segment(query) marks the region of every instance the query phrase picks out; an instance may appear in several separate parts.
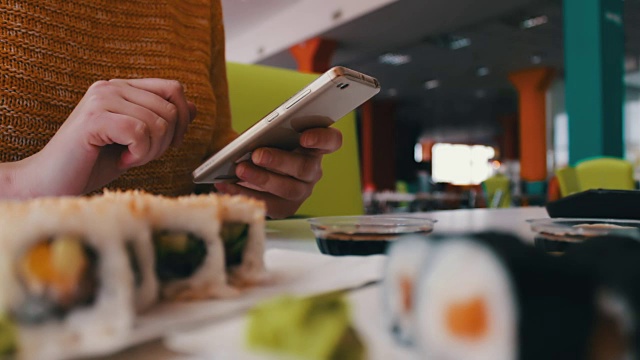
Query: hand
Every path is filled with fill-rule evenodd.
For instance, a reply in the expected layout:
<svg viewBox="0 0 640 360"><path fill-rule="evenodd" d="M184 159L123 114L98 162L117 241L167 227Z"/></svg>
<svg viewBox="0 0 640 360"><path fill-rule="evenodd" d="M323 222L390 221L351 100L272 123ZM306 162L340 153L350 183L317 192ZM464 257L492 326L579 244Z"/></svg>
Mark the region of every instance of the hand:
<svg viewBox="0 0 640 360"><path fill-rule="evenodd" d="M293 151L286 151L274 148L263 148L257 149L252 153L251 160L239 164L236 168L236 175L242 181L236 184L222 183L214 184L218 191L231 194L241 194L251 196L265 201L267 205L267 215L272 218L281 218L293 215L300 206L311 194L314 186L320 179L322 175L321 162L323 155L331 153L339 149L342 144L342 133L338 130L329 126L329 128L315 128L304 131L300 138L300 147Z"/></svg>
<svg viewBox="0 0 640 360"><path fill-rule="evenodd" d="M40 152L25 160L30 196L49 195L77 195L100 188L116 178L130 168L142 165L161 156L170 145L180 145L189 124L195 116L195 106L186 100L181 83L176 81L160 79L100 80L91 86L79 103L51 140Z"/></svg>

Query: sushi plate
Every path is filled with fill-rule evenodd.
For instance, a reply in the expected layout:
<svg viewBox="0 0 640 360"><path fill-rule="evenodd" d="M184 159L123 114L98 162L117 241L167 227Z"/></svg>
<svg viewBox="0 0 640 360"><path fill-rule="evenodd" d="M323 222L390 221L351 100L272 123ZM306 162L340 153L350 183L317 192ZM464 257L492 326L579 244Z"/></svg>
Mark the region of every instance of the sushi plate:
<svg viewBox="0 0 640 360"><path fill-rule="evenodd" d="M172 350L199 359L269 360L282 359L281 356L270 357L263 353L253 353L246 348L244 341L245 337L246 317L237 317L187 331L175 332L166 338L166 346ZM351 292L347 298L351 304L353 325L365 345L367 359L372 360L402 359L411 360L416 360L420 359L416 351L396 344L384 325L382 316L372 316L372 314L382 314L381 285L376 285Z"/></svg>
<svg viewBox="0 0 640 360"><path fill-rule="evenodd" d="M265 252L265 262L271 278L268 284L245 290L240 296L230 299L219 299L204 301L159 304L140 317L135 325L134 334L119 349L124 349L156 339L218 323L232 320L240 317L253 306L262 301L285 293L299 296L313 295L336 290L344 290L356 288L382 279L383 268L386 257L382 255L363 257L351 256L339 257L288 250L270 249Z"/></svg>

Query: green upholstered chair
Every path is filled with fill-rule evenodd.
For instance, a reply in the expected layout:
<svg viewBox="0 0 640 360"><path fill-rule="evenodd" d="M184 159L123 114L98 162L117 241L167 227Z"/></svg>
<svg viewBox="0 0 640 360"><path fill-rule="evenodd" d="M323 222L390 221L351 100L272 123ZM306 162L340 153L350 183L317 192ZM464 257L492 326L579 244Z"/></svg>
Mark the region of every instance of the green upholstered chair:
<svg viewBox="0 0 640 360"><path fill-rule="evenodd" d="M578 180L577 173L575 168L570 166L566 166L555 171L555 173L559 184L561 197L564 197L582 191L580 184Z"/></svg>
<svg viewBox="0 0 640 360"><path fill-rule="evenodd" d="M512 202L511 195L511 184L508 177L502 174L497 174L488 178L482 182L482 188L486 197L487 207L494 208L499 208L510 207Z"/></svg>
<svg viewBox="0 0 640 360"><path fill-rule="evenodd" d="M306 74L292 70L252 64L243 64L227 62L227 70L233 127L237 132L242 132L318 77L320 74ZM333 125L343 133L343 146L336 152L325 156L323 160L323 177L316 185L313 193L304 203L295 215L300 216L358 215L364 213L361 185L355 112L351 112Z"/></svg>
<svg viewBox="0 0 640 360"><path fill-rule="evenodd" d="M596 189L609 189L630 190L635 189L635 182L633 174L634 171L633 166L630 162L624 159L612 157L597 157L579 161L575 166L576 174L581 190Z"/></svg>

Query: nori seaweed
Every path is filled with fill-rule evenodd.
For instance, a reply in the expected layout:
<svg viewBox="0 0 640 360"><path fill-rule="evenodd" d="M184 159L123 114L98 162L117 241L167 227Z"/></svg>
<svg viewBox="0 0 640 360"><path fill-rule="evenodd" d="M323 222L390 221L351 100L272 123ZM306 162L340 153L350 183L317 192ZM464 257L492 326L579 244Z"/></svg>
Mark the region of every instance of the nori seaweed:
<svg viewBox="0 0 640 360"><path fill-rule="evenodd" d="M611 235L590 238L578 246L573 248L563 256L564 260L574 266L587 267L594 277L598 289L615 294L623 299L630 308L632 313L640 314L640 241L631 237ZM631 335L630 344L635 348L636 358L639 356L636 345L640 343L640 322L637 315L633 318L633 328L636 332Z"/></svg>
<svg viewBox="0 0 640 360"><path fill-rule="evenodd" d="M562 259L547 254L531 246L526 245L517 237L510 234L495 232L471 233L471 238L490 247L503 264L509 273L515 293L518 309L518 359L524 360L543 359L587 359L589 339L592 333L595 314L594 295L594 281L591 273L581 266L571 265Z"/></svg>

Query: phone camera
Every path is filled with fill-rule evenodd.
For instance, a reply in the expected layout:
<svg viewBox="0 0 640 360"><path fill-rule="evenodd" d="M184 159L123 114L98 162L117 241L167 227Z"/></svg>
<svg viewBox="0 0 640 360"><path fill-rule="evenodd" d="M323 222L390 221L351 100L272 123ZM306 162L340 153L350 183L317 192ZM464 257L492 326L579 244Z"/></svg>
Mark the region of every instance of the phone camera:
<svg viewBox="0 0 640 360"><path fill-rule="evenodd" d="M341 90L346 88L350 85L347 83L340 83L336 86L341 89Z"/></svg>

